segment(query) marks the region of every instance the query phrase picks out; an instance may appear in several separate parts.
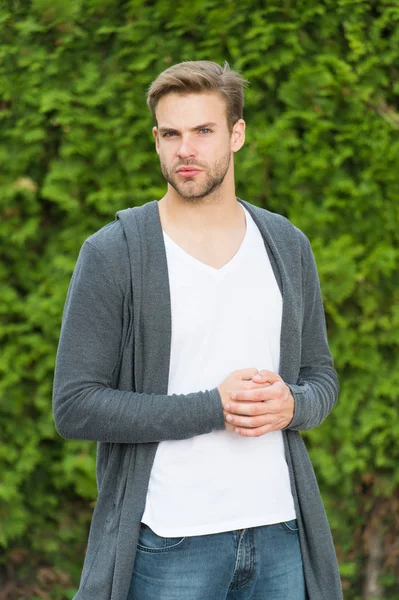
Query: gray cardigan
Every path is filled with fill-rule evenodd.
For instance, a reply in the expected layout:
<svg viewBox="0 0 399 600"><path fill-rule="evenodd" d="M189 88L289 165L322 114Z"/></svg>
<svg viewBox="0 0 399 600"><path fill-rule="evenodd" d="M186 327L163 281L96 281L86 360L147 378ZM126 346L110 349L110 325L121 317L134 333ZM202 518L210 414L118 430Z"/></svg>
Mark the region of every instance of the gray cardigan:
<svg viewBox="0 0 399 600"><path fill-rule="evenodd" d="M153 201L141 207L119 211L116 220L88 238L82 247L68 292L64 313L56 364L53 398L54 417L58 433L66 438L98 441L97 462L98 498L93 516L80 586L75 600L126 600L130 582L150 474L158 442L165 440L179 440L225 428L220 394L217 389L183 395L167 395L171 336L171 313L167 263L157 202ZM307 237L284 218L240 200L251 214L261 233L283 296L283 314L279 373L291 389L295 399L295 416L283 434L299 528L307 590L309 600L341 600L342 594L333 542L310 459L299 431L318 426L332 409L337 399L338 382L327 343L324 314L315 264Z"/></svg>

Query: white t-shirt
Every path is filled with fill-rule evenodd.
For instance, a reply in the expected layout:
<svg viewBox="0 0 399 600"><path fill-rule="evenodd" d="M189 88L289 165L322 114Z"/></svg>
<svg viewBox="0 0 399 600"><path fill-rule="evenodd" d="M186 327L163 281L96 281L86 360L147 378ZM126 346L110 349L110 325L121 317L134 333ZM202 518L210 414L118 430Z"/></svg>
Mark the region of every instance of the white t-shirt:
<svg viewBox="0 0 399 600"><path fill-rule="evenodd" d="M215 388L234 370L254 367L279 372L282 298L259 230L248 212L244 208L247 225L245 237L238 251L222 269L215 269L190 256L164 233L170 285L172 317L172 335L168 393L187 393ZM159 535L166 537L202 535L281 522L296 518L281 430L255 438L248 438L229 431L215 431L184 440L159 442L150 478L143 521Z"/></svg>

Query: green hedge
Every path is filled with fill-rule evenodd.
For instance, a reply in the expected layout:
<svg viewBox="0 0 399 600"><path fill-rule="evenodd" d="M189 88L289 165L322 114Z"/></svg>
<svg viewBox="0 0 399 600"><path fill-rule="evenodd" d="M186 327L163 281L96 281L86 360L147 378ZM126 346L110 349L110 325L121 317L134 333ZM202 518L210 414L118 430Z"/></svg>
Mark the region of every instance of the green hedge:
<svg viewBox="0 0 399 600"><path fill-rule="evenodd" d="M158 73L173 63L189 59L226 60L251 82L246 97L247 143L236 157L237 194L243 198L288 216L312 240L321 278L331 345L342 384L340 401L327 422L305 436L316 469L337 546L346 599L371 598L370 574L379 575L380 597L398 598L397 519L399 500L399 423L396 409L399 384L399 232L399 4L390 1L334 0L227 0L157 1L133 0L0 0L0 275L0 408L1 414L0 487L0 582L20 580L31 586L24 598L50 590L51 599L70 598L79 576L90 515L96 494L94 466L95 444L63 441L55 433L51 412L51 391L55 354L64 299L79 247L85 238L113 218L117 210L161 197L165 190L151 136L151 117L145 105L145 90Z"/></svg>

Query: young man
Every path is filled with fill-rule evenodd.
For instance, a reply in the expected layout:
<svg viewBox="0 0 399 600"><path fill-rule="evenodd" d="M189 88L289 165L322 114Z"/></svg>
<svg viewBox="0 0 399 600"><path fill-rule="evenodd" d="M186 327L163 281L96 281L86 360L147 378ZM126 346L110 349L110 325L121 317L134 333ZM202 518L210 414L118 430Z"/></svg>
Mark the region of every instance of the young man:
<svg viewBox="0 0 399 600"><path fill-rule="evenodd" d="M98 496L77 600L339 600L342 596L334 547L310 461L298 430L318 426L336 403L338 384L327 343L324 316L314 259L307 238L284 218L236 199L233 156L244 144L243 80L239 74L209 61L179 63L162 73L151 86L147 99L156 123L153 131L163 174L168 184L165 196L142 207L121 211L113 222L89 238L82 248L67 297L59 346L54 387L54 414L58 431L66 438L98 440Z"/></svg>

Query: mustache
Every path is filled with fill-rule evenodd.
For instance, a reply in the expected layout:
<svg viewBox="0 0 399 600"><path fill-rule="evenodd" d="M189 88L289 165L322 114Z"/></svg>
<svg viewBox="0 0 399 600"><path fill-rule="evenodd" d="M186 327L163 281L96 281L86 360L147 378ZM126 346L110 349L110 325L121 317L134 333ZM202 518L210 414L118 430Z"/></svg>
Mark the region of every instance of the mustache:
<svg viewBox="0 0 399 600"><path fill-rule="evenodd" d="M188 160L184 161L180 161L174 165L174 169L176 170L181 167L186 166L184 167L192 166L197 167L202 169L206 169L208 165L207 164L196 161L191 160Z"/></svg>

